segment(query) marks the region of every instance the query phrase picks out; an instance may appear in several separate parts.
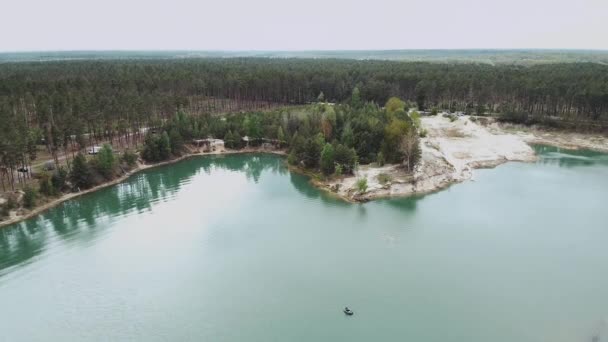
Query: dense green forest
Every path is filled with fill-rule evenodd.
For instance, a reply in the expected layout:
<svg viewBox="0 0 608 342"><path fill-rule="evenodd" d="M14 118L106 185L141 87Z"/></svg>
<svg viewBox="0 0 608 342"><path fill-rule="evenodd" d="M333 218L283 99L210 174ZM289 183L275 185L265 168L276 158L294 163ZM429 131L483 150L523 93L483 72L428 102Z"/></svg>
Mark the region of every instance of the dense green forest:
<svg viewBox="0 0 608 342"><path fill-rule="evenodd" d="M175 141L211 136L239 145L242 135L281 140L293 153L292 160L313 168L321 167L321 152L348 154L351 161L343 163L347 172L355 159L363 163L380 160L395 162L404 156L385 146L392 130L403 136L409 134L410 118L401 112L388 114L382 107L390 97L400 97L421 110L435 108L466 111L477 114L500 113L503 119L525 123L540 122L595 129L608 126L608 66L594 63L569 63L528 66L508 65L418 63L325 59L217 58L213 59L93 60L0 64L0 178L15 183L14 170L26 168L36 157L36 145L44 144L57 163L61 152L68 161L87 146L105 142L136 148L141 143L163 147L161 154L142 154L151 160L164 158L177 152ZM335 106L323 106L302 117L277 109L286 106L301 105L319 101L339 104ZM161 129L168 139L159 134L150 137L155 128ZM249 113L219 118L220 113ZM16 173L18 182L29 173ZM259 127L251 124L251 120L262 122ZM324 169L328 172L333 171L329 162Z"/></svg>
<svg viewBox="0 0 608 342"><path fill-rule="evenodd" d="M608 109L608 65L588 63L552 64L532 66L468 64L407 63L403 62L320 59L287 59L237 58L229 59L144 60L122 61L80 61L33 63L0 63L0 102L12 110L25 111L35 120L45 121L51 108L55 113L56 119L69 114L80 120L96 125L109 120L148 120L155 116L171 116L179 106L192 113L215 111L219 101L230 99L235 107L219 108L225 110L237 109L237 104L255 105L258 101L285 104L301 104L315 100L321 91L329 102L340 102L348 98L355 86L359 86L363 100L384 103L391 95L414 101L422 108L434 106L462 110L500 112L510 111L562 117L569 120L605 120Z"/></svg>
<svg viewBox="0 0 608 342"><path fill-rule="evenodd" d="M47 198L56 196L67 191L81 191L116 177L135 167L137 156L132 151L137 149L143 161L157 163L187 153L187 142L210 136L222 138L229 149L254 148L268 143L274 148L287 149L289 153L287 161L294 166L328 176L339 176L352 174L359 163L400 163L406 171L413 171L421 156L419 136L423 131L420 126L420 117L416 111L408 112L408 103L394 97L388 100L383 108L372 102L365 102L361 99L359 89L355 88L350 98L343 104L334 105L321 102L311 105L260 112L238 113L223 115L191 115L181 110L169 119L162 121L156 126L146 129L143 139L135 137L130 138L120 135L99 137L105 143L95 155L87 158L83 150L91 136L74 135L61 138L56 134L52 146L56 163L60 153L67 163L67 168L62 166L34 174L30 172L20 173L15 178L15 169L29 169L36 156L32 147L45 135L32 129L29 136L22 139L18 136L20 130L6 131L17 143L3 145L3 165L6 172L0 175L0 181L3 190L14 190L16 183L25 190L23 205L32 208L40 196ZM5 214L13 206L1 205L0 218ZM123 149L118 154L109 143ZM36 179L35 187L30 180L32 176Z"/></svg>

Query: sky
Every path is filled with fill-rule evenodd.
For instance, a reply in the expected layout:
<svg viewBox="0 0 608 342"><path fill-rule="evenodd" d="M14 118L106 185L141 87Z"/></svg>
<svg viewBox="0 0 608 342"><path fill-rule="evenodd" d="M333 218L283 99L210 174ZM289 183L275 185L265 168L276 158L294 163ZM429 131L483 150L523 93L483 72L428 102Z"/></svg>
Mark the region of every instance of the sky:
<svg viewBox="0 0 608 342"><path fill-rule="evenodd" d="M608 0L370 0L366 1L346 0L144 0L0 0L0 51L97 50L356 50L379 49L449 49L468 48L501 49L524 48L608 49Z"/></svg>

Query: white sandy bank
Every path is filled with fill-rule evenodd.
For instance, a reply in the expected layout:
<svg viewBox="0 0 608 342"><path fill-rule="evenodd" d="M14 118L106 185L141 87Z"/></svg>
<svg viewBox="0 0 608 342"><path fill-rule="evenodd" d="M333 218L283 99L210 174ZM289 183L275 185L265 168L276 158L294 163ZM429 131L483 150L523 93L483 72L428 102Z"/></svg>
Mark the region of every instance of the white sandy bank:
<svg viewBox="0 0 608 342"><path fill-rule="evenodd" d="M470 179L473 175L473 168L492 167L508 161L534 161L536 157L534 151L524 140L521 136L495 130L491 132L484 127L472 121L467 117L461 117L453 122L446 118L440 116L422 117L422 128L427 130L427 136L421 139L422 159L412 174L408 173L399 165L392 165L377 167L366 165L359 168L354 176L346 177L329 181L324 184L327 188L340 196L350 200L363 201L375 198L393 196L403 196L427 193L443 188L453 183ZM368 191L362 195L356 192L356 181L360 178L367 178L368 184ZM381 174L389 175L390 180L382 185L377 177Z"/></svg>

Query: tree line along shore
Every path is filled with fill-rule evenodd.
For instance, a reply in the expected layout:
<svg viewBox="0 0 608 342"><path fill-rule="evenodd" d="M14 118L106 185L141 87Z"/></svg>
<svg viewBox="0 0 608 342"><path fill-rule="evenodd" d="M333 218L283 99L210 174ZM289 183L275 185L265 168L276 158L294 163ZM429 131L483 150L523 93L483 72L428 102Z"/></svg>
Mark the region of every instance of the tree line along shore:
<svg viewBox="0 0 608 342"><path fill-rule="evenodd" d="M190 115L180 110L172 118L153 127L147 127L141 135L109 138L100 146L94 145L100 142L88 135L88 141L73 141L53 156L55 163L38 164L40 170L32 170L31 163L23 166L26 172L4 172L2 180L3 190L13 191L20 187L23 191L22 196L9 196L3 205L4 216L17 207L34 208L37 202L44 203L49 199L65 193L81 191L112 180L128 172L137 166L137 159L150 164L162 162L191 153L193 142L210 141L209 137L220 138L224 147L232 151L249 150L270 144L271 149L282 149L288 151L287 161L295 167L316 172L325 177L351 175L360 163L401 164L408 171L413 170L420 157L419 135L425 133L420 128L420 118L418 112L409 110L407 103L397 98L391 98L383 108L374 103L362 101L356 88L348 104L336 105L324 103L263 112L240 113L220 116L206 115Z"/></svg>
<svg viewBox="0 0 608 342"><path fill-rule="evenodd" d="M604 131L608 106L608 67L600 64L582 63L528 66L389 62L385 61L235 59L198 59L178 61L95 61L28 63L6 63L0 65L0 189L6 193L21 190L20 196L4 196L0 209L0 217L19 207L34 207L64 193L84 190L117 178L135 168L138 158L147 163L159 163L188 153L188 146L194 139L221 138L229 150L255 147L270 140L276 149L286 149L290 165L318 173L322 178L352 175L359 165L397 164L406 173L413 173L422 156L420 140L428 134L420 124L420 116L441 112L497 116L502 121L588 131ZM360 192L365 192L364 179L356 182ZM448 120L457 120L456 114L446 114ZM86 156L93 148L95 157Z"/></svg>

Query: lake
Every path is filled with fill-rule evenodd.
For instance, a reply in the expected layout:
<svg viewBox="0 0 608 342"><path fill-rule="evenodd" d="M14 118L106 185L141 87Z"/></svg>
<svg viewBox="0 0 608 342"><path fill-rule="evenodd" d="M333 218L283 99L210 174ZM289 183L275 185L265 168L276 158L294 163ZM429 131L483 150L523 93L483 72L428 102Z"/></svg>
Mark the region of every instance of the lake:
<svg viewBox="0 0 608 342"><path fill-rule="evenodd" d="M595 334L608 340L608 155L586 151L575 152L537 146L541 159L535 163L508 163L494 169L476 170L474 179L433 194L416 198L379 200L363 204L348 204L311 187L306 177L288 172L282 158L270 155L242 155L198 157L139 173L122 183L66 202L35 218L0 230L0 341L451 341L474 342L591 341ZM355 311L349 318L341 311L346 305Z"/></svg>

